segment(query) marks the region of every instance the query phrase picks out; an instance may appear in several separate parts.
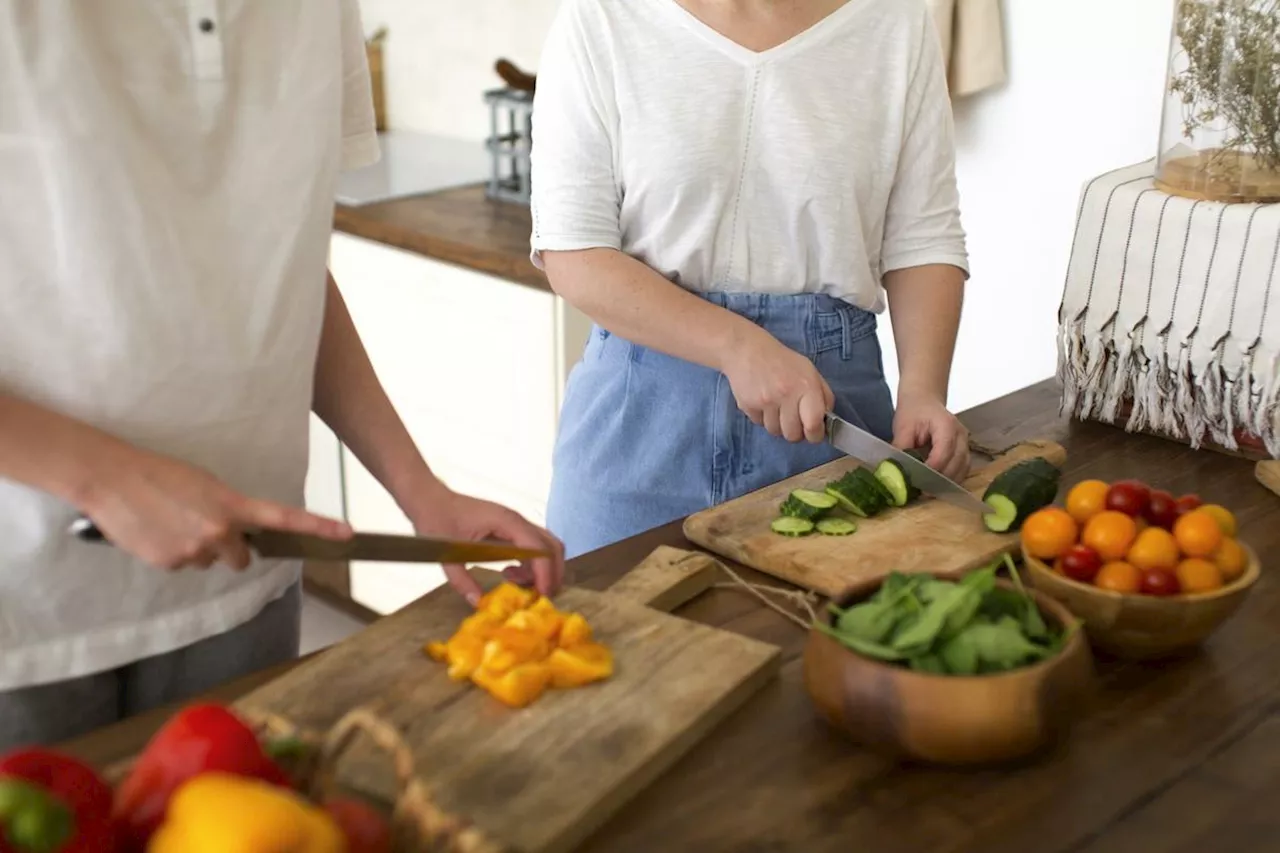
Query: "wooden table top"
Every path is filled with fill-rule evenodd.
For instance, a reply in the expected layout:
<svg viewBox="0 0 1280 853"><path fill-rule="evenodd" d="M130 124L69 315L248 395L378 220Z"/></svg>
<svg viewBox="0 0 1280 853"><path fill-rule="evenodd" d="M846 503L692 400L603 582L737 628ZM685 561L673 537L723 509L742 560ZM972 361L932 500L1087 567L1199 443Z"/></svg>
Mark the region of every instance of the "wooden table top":
<svg viewBox="0 0 1280 853"><path fill-rule="evenodd" d="M823 853L856 849L881 853L1160 853L1274 851L1280 848L1280 813L1269 800L1280 784L1280 586L1267 570L1280 556L1280 499L1255 482L1250 462L1100 425L1061 422L1056 385L1045 382L978 408L962 416L977 441L995 450L1026 438L1049 437L1068 448L1066 479L1142 477L1178 493L1192 492L1236 510L1243 538L1259 551L1265 573L1244 605L1196 657L1161 665L1098 661L1101 692L1061 751L1016 768L959 772L897 765L855 747L818 721L803 689L800 659L806 633L736 589L713 589L681 608L680 615L778 644L785 650L781 675L633 801L582 848L586 853L705 850L720 853ZM676 523L580 558L573 563L579 585L602 589L662 544L689 548ZM100 762L122 757L135 749L162 717L154 715L101 731L71 745L78 754ZM265 679L261 675L221 691L222 698L237 695Z"/></svg>
<svg viewBox="0 0 1280 853"><path fill-rule="evenodd" d="M492 201L486 198L484 184L465 187L359 206L336 206L334 220L335 230L550 292L545 276L529 260L532 226L530 208L516 203Z"/></svg>

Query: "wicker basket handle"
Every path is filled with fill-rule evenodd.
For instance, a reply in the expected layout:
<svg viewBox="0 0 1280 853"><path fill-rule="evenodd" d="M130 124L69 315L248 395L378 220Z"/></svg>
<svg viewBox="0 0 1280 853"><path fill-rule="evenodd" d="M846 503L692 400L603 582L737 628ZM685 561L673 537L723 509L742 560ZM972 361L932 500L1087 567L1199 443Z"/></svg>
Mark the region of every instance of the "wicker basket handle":
<svg viewBox="0 0 1280 853"><path fill-rule="evenodd" d="M505 853L505 849L468 821L448 813L434 802L427 787L417 775L415 758L397 729L369 708L356 708L345 715L328 732L321 743L319 760L310 787L310 795L318 800L336 790L337 768L342 757L363 735L391 759L396 778L397 792L392 819L396 853Z"/></svg>

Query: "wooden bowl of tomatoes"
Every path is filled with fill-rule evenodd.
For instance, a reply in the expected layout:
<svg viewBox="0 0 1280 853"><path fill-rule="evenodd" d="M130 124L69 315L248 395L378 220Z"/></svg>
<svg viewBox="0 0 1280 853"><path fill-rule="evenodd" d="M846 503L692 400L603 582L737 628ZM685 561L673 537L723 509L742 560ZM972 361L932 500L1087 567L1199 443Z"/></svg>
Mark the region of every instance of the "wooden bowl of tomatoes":
<svg viewBox="0 0 1280 853"><path fill-rule="evenodd" d="M1087 479L1068 490L1064 506L1048 506L1029 516L1019 532L1029 583L1065 605L1080 620L1093 647L1126 659L1153 659L1180 654L1198 647L1233 614L1258 579L1260 568L1256 553L1238 539L1235 516L1219 505L1204 505L1194 494L1178 497L1135 480L1108 483Z"/></svg>

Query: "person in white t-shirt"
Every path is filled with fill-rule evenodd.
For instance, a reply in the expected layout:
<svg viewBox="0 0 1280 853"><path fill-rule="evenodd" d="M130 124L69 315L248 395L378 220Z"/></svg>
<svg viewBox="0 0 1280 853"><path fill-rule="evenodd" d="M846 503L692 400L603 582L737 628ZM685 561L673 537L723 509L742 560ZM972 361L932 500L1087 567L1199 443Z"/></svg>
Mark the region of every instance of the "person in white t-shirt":
<svg viewBox="0 0 1280 853"><path fill-rule="evenodd" d="M565 542L567 555L579 554L799 473L839 455L823 442L825 414L830 410L904 448L931 446L927 463L954 478L968 469L968 436L945 402L968 265L955 181L952 119L937 30L921 0L565 0L543 51L532 114L532 260L544 269L554 290L597 324L566 391L555 454L547 527ZM883 372L874 316L886 308L886 293L900 365L896 412Z"/></svg>
<svg viewBox="0 0 1280 853"><path fill-rule="evenodd" d="M0 0L0 746L61 740L298 655L300 565L250 557L239 531L257 525L345 538L347 525L302 511L311 410L318 414L392 494L420 533L471 539L493 536L558 555L511 571L513 578L552 594L563 576L562 550L554 537L503 507L452 492L433 475L382 391L326 263L338 169L371 163L379 156L357 0L191 0L181 3ZM84 513L116 547L79 541L65 531ZM480 589L460 566L447 571L456 589L474 601Z"/></svg>

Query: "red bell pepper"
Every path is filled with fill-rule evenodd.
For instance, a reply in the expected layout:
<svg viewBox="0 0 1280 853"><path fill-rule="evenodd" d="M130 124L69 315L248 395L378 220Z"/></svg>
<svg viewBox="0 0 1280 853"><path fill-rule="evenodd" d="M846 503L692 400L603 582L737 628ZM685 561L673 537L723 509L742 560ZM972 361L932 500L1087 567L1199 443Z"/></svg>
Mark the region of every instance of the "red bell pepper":
<svg viewBox="0 0 1280 853"><path fill-rule="evenodd" d="M113 793L107 782L93 769L70 757L49 749L27 748L0 756L0 853L117 853L119 847L116 826L112 817Z"/></svg>
<svg viewBox="0 0 1280 853"><path fill-rule="evenodd" d="M284 787L290 787L290 780L282 768L267 754L253 729L230 709L221 705L205 703L185 707L154 735L116 793L115 814L122 828L124 848L129 853L140 853L162 822L174 791L188 779L208 771L219 771L257 779Z"/></svg>
<svg viewBox="0 0 1280 853"><path fill-rule="evenodd" d="M376 809L358 800L337 797L325 800L322 807L339 826L348 844L348 853L391 853L392 836L389 821Z"/></svg>

